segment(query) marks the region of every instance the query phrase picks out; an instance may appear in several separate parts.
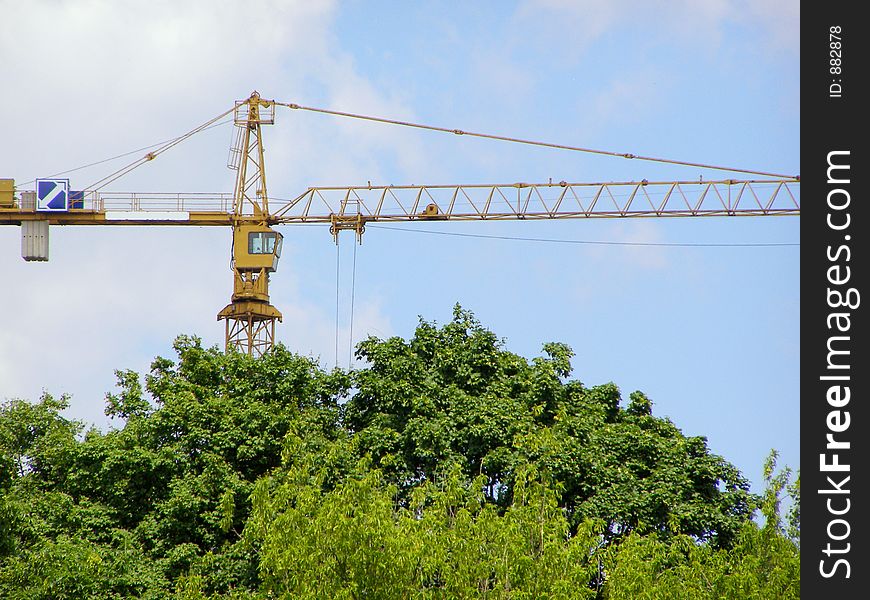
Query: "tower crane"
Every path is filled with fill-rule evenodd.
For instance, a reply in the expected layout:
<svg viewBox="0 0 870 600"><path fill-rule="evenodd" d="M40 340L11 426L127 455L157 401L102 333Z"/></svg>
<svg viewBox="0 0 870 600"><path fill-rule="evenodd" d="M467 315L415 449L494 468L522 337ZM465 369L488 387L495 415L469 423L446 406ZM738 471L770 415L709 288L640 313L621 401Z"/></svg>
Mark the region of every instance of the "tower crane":
<svg viewBox="0 0 870 600"><path fill-rule="evenodd" d="M230 301L216 316L225 323L225 348L259 356L272 349L275 341L275 324L283 315L269 300L269 276L277 269L283 238L276 225L327 224L337 243L340 231L353 231L360 243L367 223L380 222L616 218L780 216L800 215L799 177L594 150L435 127L266 100L254 91L251 96L193 131L166 144L83 191L69 190L68 180L50 179L36 180L36 189L17 192L12 179L0 179L0 225L20 225L24 260L47 261L50 225L177 226L220 226L232 229L232 257L233 289ZM633 181L589 183L568 182L485 184L311 187L291 200L271 201L267 189L262 126L274 124L276 106L520 143L683 165L727 170L755 176L748 179ZM109 183L232 113L236 129L227 166L237 171L233 194L190 194L122 193L101 190Z"/></svg>

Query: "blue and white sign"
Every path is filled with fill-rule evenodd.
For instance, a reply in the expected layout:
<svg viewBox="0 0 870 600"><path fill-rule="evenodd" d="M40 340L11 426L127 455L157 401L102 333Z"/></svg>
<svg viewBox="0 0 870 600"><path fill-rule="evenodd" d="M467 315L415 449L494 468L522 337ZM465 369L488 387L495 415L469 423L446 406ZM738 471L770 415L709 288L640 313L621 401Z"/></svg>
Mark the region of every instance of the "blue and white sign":
<svg viewBox="0 0 870 600"><path fill-rule="evenodd" d="M69 208L69 179L36 179L36 211L67 211Z"/></svg>

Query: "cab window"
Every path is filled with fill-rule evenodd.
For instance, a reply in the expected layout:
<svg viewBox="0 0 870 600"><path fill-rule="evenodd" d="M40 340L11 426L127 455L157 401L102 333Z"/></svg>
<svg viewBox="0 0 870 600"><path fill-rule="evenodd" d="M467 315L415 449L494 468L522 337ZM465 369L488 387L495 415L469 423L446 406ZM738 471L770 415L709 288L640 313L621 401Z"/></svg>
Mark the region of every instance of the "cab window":
<svg viewBox="0 0 870 600"><path fill-rule="evenodd" d="M278 241L278 236L276 232L249 232L248 249L249 254L274 254L278 255L280 252L280 244ZM276 251L276 243L278 247Z"/></svg>

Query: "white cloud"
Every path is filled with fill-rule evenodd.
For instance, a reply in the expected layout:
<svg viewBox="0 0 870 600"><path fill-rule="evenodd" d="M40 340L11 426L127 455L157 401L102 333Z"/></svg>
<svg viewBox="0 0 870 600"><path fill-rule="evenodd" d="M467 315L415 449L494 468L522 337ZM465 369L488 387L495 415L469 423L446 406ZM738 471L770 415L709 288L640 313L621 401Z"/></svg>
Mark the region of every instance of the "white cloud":
<svg viewBox="0 0 870 600"><path fill-rule="evenodd" d="M71 167L121 151L176 135L229 107L234 99L246 97L252 90L261 86L264 93L289 86L317 67L317 60L304 60L324 53L324 40L332 11L332 2L269 3L265 2L114 2L5 3L0 49L4 61L16 65L16 72L7 89L17 89L19 98L6 93L1 101L6 114L26 111L29 119L3 120L4 138L17 140L18 152L11 166L20 178L22 167L30 167L25 176ZM300 56L291 66L281 64L281 56ZM31 160L39 152L39 165Z"/></svg>
<svg viewBox="0 0 870 600"><path fill-rule="evenodd" d="M333 33L335 1L160 2L120 1L0 2L0 56L6 73L0 109L8 117L0 124L2 177L15 177L19 183L173 137L218 114L255 89L268 98L305 103L298 90L322 89L320 103L334 107L409 118L414 115L395 91L379 89L361 76ZM228 266L229 231L186 228L51 228L51 261L46 264L25 263L18 258L20 230L13 226L0 229L0 276L14 290L3 297L4 314L16 316L0 327L0 397L37 397L44 385L51 393L73 392L73 414L102 423L102 395L114 386L113 368L145 370L156 353L171 357L170 342L179 333L201 334L207 345L223 343L223 327L214 317L229 299L232 282ZM332 182L351 183L377 176L381 154L391 153L400 170L422 172L427 162L420 147L405 132L355 124L339 125L286 109L278 113L277 126L264 131L270 194L288 197L331 176ZM210 192L229 191L233 174L225 168L230 126L224 126L178 146L119 182L113 189ZM335 318L329 308L313 306L294 281L293 269L284 269L273 278L273 301L286 316L277 333L292 349L332 358ZM359 299L354 332L391 331L390 323L373 299ZM71 174L74 189L94 181L125 161ZM322 244L328 251L329 239L324 231Z"/></svg>

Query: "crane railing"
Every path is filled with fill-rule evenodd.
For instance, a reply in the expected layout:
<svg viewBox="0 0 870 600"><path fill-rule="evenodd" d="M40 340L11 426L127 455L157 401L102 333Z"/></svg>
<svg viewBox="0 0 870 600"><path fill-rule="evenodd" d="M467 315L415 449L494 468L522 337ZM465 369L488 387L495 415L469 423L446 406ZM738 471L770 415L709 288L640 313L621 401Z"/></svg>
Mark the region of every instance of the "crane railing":
<svg viewBox="0 0 870 600"><path fill-rule="evenodd" d="M70 193L70 206L72 211L78 210L92 212L190 212L201 211L232 212L233 202L233 195L229 193L163 193L137 192L83 191ZM21 195L20 207L22 211L36 211L36 198L34 192L26 192Z"/></svg>
<svg viewBox="0 0 870 600"><path fill-rule="evenodd" d="M12 206L0 207L0 224L18 224L28 221L46 221L54 225L232 225L233 195L228 193L133 193L102 191L89 191L69 192L68 210L43 212L38 210L35 191L22 191Z"/></svg>

